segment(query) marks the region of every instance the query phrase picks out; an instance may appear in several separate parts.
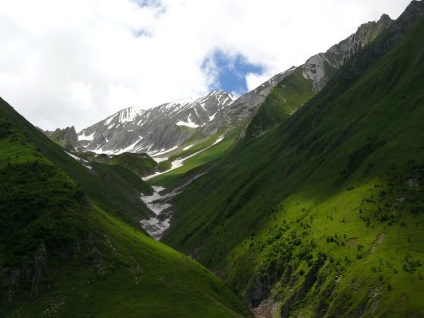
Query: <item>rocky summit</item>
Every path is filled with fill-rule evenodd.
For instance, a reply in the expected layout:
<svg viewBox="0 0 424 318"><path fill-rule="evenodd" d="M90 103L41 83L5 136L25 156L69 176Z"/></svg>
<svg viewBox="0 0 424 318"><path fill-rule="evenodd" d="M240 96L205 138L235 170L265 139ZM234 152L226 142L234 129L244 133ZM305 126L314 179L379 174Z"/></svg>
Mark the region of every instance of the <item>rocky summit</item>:
<svg viewBox="0 0 424 318"><path fill-rule="evenodd" d="M388 15L383 15L378 22L369 22L360 26L357 31L346 39L331 47L327 52L314 55L299 67L293 67L276 75L253 90L238 98L225 92L215 91L203 97L184 99L168 103L146 110L133 107L124 109L91 126L84 129L78 134L79 144L88 150L96 153L119 154L124 152L147 153L154 155L173 150L180 147L198 143L219 132L224 134L239 128L242 137L244 133L243 127L247 126L275 85L291 75L296 71L301 72L305 82L312 84L311 97L322 89L334 73L354 55L372 41L393 22Z"/></svg>
<svg viewBox="0 0 424 318"><path fill-rule="evenodd" d="M78 135L78 139L87 150L100 153L119 154L125 152L146 152L150 154L155 154L179 147L200 130L207 131L218 130L215 119L218 112L232 104L237 98L225 92L215 91L206 96L195 99L186 99L167 103L151 109L146 110L134 108L127 108L81 131Z"/></svg>
<svg viewBox="0 0 424 318"><path fill-rule="evenodd" d="M424 41L424 1L413 1L396 21L383 14L378 21L363 24L350 36L322 53L312 56L303 64L280 73L239 98L218 90L205 96L166 103L151 109L126 108L77 133L73 127L40 132L0 97L0 317L255 317L259 318L292 317L424 317L424 159Z"/></svg>

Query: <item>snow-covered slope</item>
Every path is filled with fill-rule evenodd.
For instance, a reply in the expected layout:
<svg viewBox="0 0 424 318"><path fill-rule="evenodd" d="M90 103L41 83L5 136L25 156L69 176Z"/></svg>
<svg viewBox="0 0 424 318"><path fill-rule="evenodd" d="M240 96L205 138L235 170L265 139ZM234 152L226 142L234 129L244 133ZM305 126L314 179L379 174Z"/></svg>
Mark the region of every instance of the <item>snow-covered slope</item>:
<svg viewBox="0 0 424 318"><path fill-rule="evenodd" d="M139 153L146 152L153 155L176 149L196 133L207 132L206 136L217 132L220 127L216 122L216 114L236 101L236 97L224 92L214 91L206 96L196 99L186 99L164 104L154 108L145 110L134 108L127 108L101 121L94 125L84 129L78 134L79 141L88 150L100 153L119 154L125 152L135 152Z"/></svg>
<svg viewBox="0 0 424 318"><path fill-rule="evenodd" d="M146 110L134 108L127 108L81 131L78 135L79 143L88 150L99 153L118 154L125 152L147 153L157 157L164 153L180 148L182 150L219 132L220 135L239 127L246 127L259 108L276 84L297 70L301 70L304 80L311 82L314 92L320 91L326 84L331 76L354 54L363 48L393 22L387 15L383 15L379 21L366 23L360 26L356 32L346 39L333 46L326 52L315 55L308 59L305 64L298 67L293 67L286 71L276 75L255 89L238 98L224 92L216 91L197 99L186 99L164 104L154 108ZM240 129L242 136L244 129Z"/></svg>

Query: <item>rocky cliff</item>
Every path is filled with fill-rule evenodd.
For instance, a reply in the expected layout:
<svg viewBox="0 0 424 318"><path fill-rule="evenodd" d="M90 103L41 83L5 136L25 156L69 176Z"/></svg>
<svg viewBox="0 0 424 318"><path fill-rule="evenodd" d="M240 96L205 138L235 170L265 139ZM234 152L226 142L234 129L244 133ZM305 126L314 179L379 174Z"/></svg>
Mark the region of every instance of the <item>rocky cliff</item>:
<svg viewBox="0 0 424 318"><path fill-rule="evenodd" d="M327 83L330 77L355 54L361 50L383 32L386 28L392 24L393 20L388 15L384 14L378 22L369 22L361 25L356 32L344 40L332 47L324 53L320 53L309 58L300 68L302 69L304 77L312 81L315 93L321 90Z"/></svg>
<svg viewBox="0 0 424 318"><path fill-rule="evenodd" d="M75 129L74 126L70 126L72 127L67 127L63 129L59 129L59 128L54 131L43 131L49 138L58 144L67 149L71 151L77 151L83 149L81 145L78 140L77 134Z"/></svg>

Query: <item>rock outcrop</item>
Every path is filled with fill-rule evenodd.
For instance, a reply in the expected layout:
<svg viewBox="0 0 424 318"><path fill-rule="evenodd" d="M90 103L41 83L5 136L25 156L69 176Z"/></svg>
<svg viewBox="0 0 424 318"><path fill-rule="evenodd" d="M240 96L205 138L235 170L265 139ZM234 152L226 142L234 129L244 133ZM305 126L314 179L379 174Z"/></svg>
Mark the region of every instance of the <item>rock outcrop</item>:
<svg viewBox="0 0 424 318"><path fill-rule="evenodd" d="M355 33L339 43L333 46L326 52L315 55L310 58L301 66L304 77L312 81L315 93L321 90L327 83L330 77L355 54L361 50L372 41L393 23L393 21L388 15L384 14L378 22L369 22L361 25Z"/></svg>
<svg viewBox="0 0 424 318"><path fill-rule="evenodd" d="M53 131L43 131L50 139L65 148L70 151L77 151L83 149L81 145L78 140L77 134L75 129L74 126L70 126L72 127L67 127L63 129L59 129L59 128L52 132Z"/></svg>

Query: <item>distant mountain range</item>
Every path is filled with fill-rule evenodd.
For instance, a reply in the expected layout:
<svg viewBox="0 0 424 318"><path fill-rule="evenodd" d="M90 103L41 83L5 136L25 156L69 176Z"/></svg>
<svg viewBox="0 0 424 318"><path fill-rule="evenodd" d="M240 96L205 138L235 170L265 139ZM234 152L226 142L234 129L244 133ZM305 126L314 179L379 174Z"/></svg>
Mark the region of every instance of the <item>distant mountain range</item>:
<svg viewBox="0 0 424 318"><path fill-rule="evenodd" d="M125 152L146 153L153 156L158 156L162 153L173 151L173 153L181 152L184 148L193 146L202 142L216 134L225 135L238 129L243 136L245 129L275 85L288 76L298 73L302 75L302 79L310 88L308 99L321 90L328 81L330 77L356 53L373 40L393 22L387 15L383 15L378 22L371 22L361 25L356 32L346 39L333 46L326 52L315 55L308 59L305 64L298 67L293 67L286 71L278 74L255 89L238 98L225 92L215 91L203 97L195 99L186 99L168 103L149 109L126 108L83 130L76 135L71 127L62 132L58 131L47 133L55 141L79 149L84 149L96 153L103 153L115 155ZM255 127L260 131L265 127Z"/></svg>
<svg viewBox="0 0 424 318"><path fill-rule="evenodd" d="M413 1L395 22L384 14L379 21L361 25L356 33L327 50L308 59L304 64L281 73L239 98L218 90L200 98L176 101L147 110L127 108L77 133L73 127L41 133L0 98L0 316L9 317L265 317L345 317L422 317L424 313L424 124L424 1Z"/></svg>
<svg viewBox="0 0 424 318"><path fill-rule="evenodd" d="M185 143L196 134L204 138L209 134L215 133L219 128L215 119L219 111L233 103L236 98L228 93L215 91L202 98L181 100L161 105L148 110L129 108L123 110L90 127L83 129L78 135L79 141L87 150L100 153L118 154L124 152L145 152L153 154L176 148Z"/></svg>

